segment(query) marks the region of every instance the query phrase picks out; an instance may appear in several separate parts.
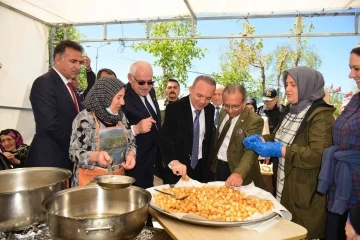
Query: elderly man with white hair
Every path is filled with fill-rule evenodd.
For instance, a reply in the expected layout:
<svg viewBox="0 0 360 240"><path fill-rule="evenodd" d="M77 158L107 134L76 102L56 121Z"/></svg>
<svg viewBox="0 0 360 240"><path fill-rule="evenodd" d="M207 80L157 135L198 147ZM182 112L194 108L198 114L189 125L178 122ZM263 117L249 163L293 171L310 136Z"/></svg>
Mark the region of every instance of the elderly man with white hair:
<svg viewBox="0 0 360 240"><path fill-rule="evenodd" d="M217 127L218 125L219 118L219 114L223 104L222 94L224 89L224 86L219 84L216 84L216 89L211 101L215 108L214 121L215 126Z"/></svg>

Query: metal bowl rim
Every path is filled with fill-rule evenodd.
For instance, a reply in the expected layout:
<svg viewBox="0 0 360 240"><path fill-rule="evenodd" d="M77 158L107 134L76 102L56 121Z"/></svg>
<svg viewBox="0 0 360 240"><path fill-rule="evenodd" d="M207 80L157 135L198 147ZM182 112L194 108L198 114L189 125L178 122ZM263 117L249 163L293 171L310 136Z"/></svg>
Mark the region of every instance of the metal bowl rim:
<svg viewBox="0 0 360 240"><path fill-rule="evenodd" d="M62 168L50 167L30 167L28 168L23 168L9 169L0 171L0 175L7 173L11 171L12 172L24 170L28 171L37 170L55 170L67 173L68 177L63 179L64 180L59 181L49 184L33 188L21 190L13 191L0 192L0 195L5 195L9 194L20 193L24 192L37 190L43 188L55 185L71 177L72 173L70 170Z"/></svg>
<svg viewBox="0 0 360 240"><path fill-rule="evenodd" d="M119 185L127 185L131 186L134 182L136 182L135 178L127 176L121 175L99 175L101 176L97 176L93 179L97 182L104 183L104 184ZM121 182L109 183L103 182L103 179L110 178L123 178L132 180L128 182Z"/></svg>
<svg viewBox="0 0 360 240"><path fill-rule="evenodd" d="M105 191L103 188L97 185L87 185L85 186L81 186L63 190L59 191L55 193L43 200L42 205L43 210L44 210L48 216L48 214L65 219L80 220L84 220L89 218L83 217L67 217L51 213L46 209L45 205L52 200L60 195L68 192L79 191L83 189L89 189L96 188L101 189ZM150 198L147 204L135 210L127 212L126 214L135 212L136 211L144 207L149 207L152 199L152 197L151 193L144 189L139 187L133 186L129 187L142 192L147 195ZM120 214L116 215L107 217L103 217L91 218L92 219L106 219L117 218L124 214Z"/></svg>

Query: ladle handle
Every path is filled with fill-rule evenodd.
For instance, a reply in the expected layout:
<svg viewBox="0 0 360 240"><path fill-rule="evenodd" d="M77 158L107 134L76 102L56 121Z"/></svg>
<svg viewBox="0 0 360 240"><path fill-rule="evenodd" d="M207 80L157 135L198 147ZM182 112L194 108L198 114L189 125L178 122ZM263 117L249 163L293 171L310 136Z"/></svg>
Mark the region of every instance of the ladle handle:
<svg viewBox="0 0 360 240"><path fill-rule="evenodd" d="M155 189L154 190L156 191L164 194L169 195L173 197L175 197L175 195L170 193L165 192Z"/></svg>
<svg viewBox="0 0 360 240"><path fill-rule="evenodd" d="M112 231L112 233L115 229L115 228L111 226L107 226L105 227L93 227L87 228L85 229L85 233L88 234L93 231L106 230Z"/></svg>
<svg viewBox="0 0 360 240"><path fill-rule="evenodd" d="M114 175L113 172L111 163L108 163L107 168L110 175Z"/></svg>

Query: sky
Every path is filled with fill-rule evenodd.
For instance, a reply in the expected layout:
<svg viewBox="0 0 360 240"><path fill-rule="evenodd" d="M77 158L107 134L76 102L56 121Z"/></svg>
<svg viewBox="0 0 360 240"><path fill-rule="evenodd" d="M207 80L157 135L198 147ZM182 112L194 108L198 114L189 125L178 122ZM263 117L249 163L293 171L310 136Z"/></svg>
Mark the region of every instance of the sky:
<svg viewBox="0 0 360 240"><path fill-rule="evenodd" d="M348 78L349 70L349 54L351 50L360 40L360 36L350 37L314 37L309 39L309 45L314 47L322 59L322 64L318 70L323 74L325 81L325 86L329 87L331 84L335 88L341 86L341 92L345 93L349 91L353 91L356 87L354 80ZM122 81L127 82L127 74L132 63L137 60L143 60L152 63L156 60L152 55L143 51L135 52L130 46L139 42L126 42L124 47L118 42L105 43L93 42L83 43L86 53L92 60L92 69L96 71L96 56L98 51L97 69L106 68L112 69ZM220 54L226 52L229 44L229 39L205 39L203 40L198 40L198 47L206 48L207 52L204 58L199 60L193 60L193 66L188 73L188 86L199 74L210 74L213 72L220 72ZM306 20L306 24L312 23L315 26L311 33L350 32L354 32L354 17L338 17L315 17ZM235 20L218 20L214 21L198 21L197 29L200 34L205 35L225 35L238 34L242 29L242 22ZM288 33L294 22L295 18L283 18L281 19L253 19L249 20L250 24L255 26L256 30L255 34L263 34ZM145 37L145 26L141 24L125 24L123 25L109 25L107 30L108 34L108 38L131 37ZM86 26L77 28L84 35L84 39L100 39L103 35L103 31L102 26ZM290 38L263 38L264 52L269 53L273 51L277 45L290 42ZM161 68L154 66L154 75L161 75ZM182 93L186 92L185 87L182 86ZM250 72L256 77L257 73L253 71ZM352 11L359 11L360 9L356 9Z"/></svg>

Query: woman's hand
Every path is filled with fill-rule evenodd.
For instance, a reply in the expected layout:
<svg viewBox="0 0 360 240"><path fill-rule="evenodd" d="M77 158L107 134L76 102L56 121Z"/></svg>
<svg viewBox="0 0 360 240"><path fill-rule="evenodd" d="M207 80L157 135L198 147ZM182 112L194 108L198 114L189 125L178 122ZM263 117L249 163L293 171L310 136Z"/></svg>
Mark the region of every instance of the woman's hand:
<svg viewBox="0 0 360 240"><path fill-rule="evenodd" d="M20 160L16 159L14 154L13 154L9 152L4 152L3 155L6 156L9 161L13 164L18 165L20 164Z"/></svg>
<svg viewBox="0 0 360 240"><path fill-rule="evenodd" d="M102 167L106 167L109 163L112 163L112 159L106 151L98 151L94 152L91 152L89 162L92 163L98 163L98 165Z"/></svg>
<svg viewBox="0 0 360 240"><path fill-rule="evenodd" d="M123 168L124 166L124 169L129 170L134 168L136 163L136 157L134 152L132 151L131 151L127 154L125 162L122 162L121 164Z"/></svg>

